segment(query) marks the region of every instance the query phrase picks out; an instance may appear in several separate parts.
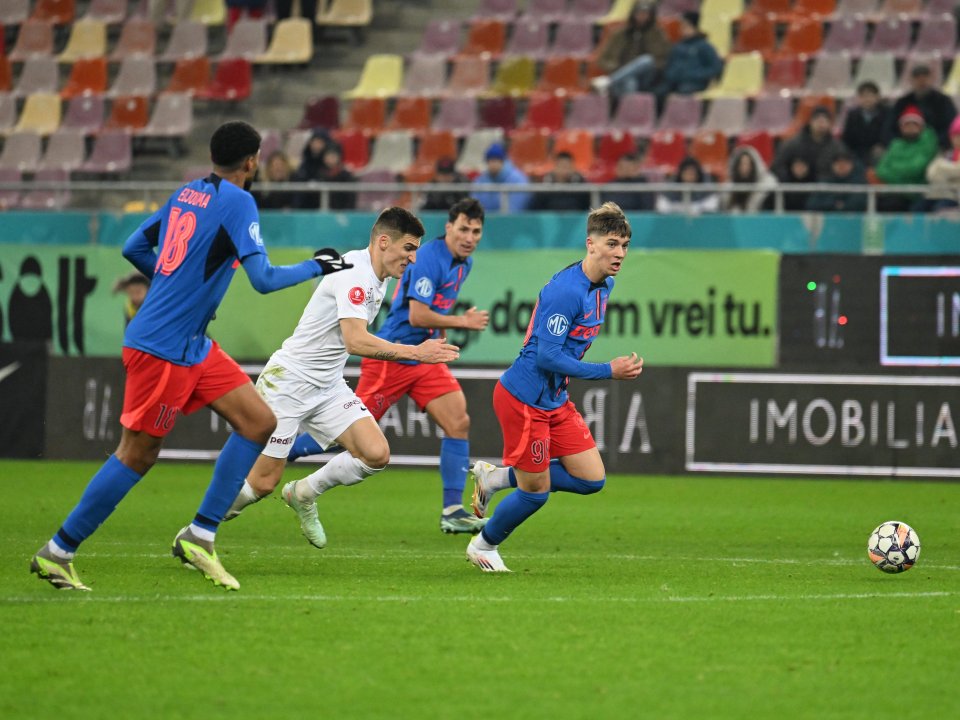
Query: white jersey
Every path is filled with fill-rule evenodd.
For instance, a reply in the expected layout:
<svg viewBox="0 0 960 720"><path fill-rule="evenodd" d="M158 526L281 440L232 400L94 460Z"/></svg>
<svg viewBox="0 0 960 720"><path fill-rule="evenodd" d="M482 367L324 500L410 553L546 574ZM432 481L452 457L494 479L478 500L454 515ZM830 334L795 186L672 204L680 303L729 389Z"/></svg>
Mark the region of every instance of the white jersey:
<svg viewBox="0 0 960 720"><path fill-rule="evenodd" d="M375 274L369 249L346 252L344 259L355 267L323 277L308 303L294 332L271 357L269 363L280 365L319 387L326 387L343 382L343 372L348 356L339 322L343 318L356 318L365 320L368 325L374 321L383 300L388 280L381 281Z"/></svg>

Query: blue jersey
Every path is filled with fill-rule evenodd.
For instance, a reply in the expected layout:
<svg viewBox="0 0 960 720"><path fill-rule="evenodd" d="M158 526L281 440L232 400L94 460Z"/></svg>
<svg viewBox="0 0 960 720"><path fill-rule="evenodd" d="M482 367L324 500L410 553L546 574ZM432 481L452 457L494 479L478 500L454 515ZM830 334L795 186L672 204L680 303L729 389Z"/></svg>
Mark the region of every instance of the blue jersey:
<svg viewBox="0 0 960 720"><path fill-rule="evenodd" d="M248 192L214 174L205 178L192 181L174 193L160 210L147 219L127 242L125 249L142 250L147 245L158 248L150 288L142 306L130 323L125 334L124 345L156 356L176 364L189 366L202 362L210 351L211 341L206 335L207 326L222 300L239 263L251 255L266 253L260 236L258 213L255 202Z"/></svg>
<svg viewBox="0 0 960 720"><path fill-rule="evenodd" d="M599 333L604 320L608 298L614 284L612 277L595 284L589 279L578 262L557 273L542 289L532 315L519 356L499 380L513 396L525 404L545 410L555 409L566 403L568 398L567 387L569 377L599 379L611 377L610 363L586 363L581 360Z"/></svg>
<svg viewBox="0 0 960 720"><path fill-rule="evenodd" d="M437 330L412 326L409 321L410 301L414 300L429 306L436 313L446 315L452 311L460 290L470 271L473 261L471 257L461 260L454 258L447 246L445 239L441 236L427 243L417 251L416 262L408 265L397 286L386 322L376 335L391 342L414 345L439 334ZM405 364L417 364L406 360Z"/></svg>

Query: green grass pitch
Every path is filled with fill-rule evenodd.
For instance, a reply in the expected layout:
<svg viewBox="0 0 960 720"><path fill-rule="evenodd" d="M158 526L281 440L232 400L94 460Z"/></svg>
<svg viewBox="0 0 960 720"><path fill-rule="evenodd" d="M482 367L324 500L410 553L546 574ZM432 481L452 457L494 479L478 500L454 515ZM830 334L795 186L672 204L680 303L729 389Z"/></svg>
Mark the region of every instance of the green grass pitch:
<svg viewBox="0 0 960 720"><path fill-rule="evenodd" d="M358 487L336 489L321 499L320 510L331 543L323 552L308 546L283 502L268 499L221 529L217 545L225 565L241 580L241 592L228 594L182 568L168 553L174 533L191 518L209 478L210 465L160 463L83 548L75 565L93 593L62 593L28 575L29 556L55 531L96 466L90 463L0 462L0 659L0 717L7 718L694 718L960 718L960 522L960 485L949 483L611 476L603 493L588 497L558 494L501 548L512 575L484 575L463 559L467 538L438 532L439 483L434 470L390 470ZM923 542L920 562L908 573L888 577L871 566L864 550L870 529L888 518L912 523ZM287 471L287 479L306 474L298 465Z"/></svg>

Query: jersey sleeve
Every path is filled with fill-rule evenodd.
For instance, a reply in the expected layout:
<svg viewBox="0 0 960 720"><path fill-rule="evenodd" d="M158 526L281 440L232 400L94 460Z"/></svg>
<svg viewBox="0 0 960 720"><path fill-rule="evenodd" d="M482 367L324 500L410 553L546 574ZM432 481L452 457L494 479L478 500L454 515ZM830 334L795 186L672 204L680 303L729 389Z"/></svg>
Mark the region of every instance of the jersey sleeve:
<svg viewBox="0 0 960 720"><path fill-rule="evenodd" d="M366 284L363 280L361 273L356 268L342 271L326 277L322 282L330 285L330 290L336 302L338 319L355 318L362 319L366 322L368 318L366 309L366 305L368 300Z"/></svg>
<svg viewBox="0 0 960 720"><path fill-rule="evenodd" d="M431 305L438 286L442 280L439 276L437 263L431 255L422 255L418 260L407 267L405 274L409 272L409 277L405 277L402 286L402 291L408 299L415 300L429 306Z"/></svg>
<svg viewBox="0 0 960 720"><path fill-rule="evenodd" d="M157 257L154 249L159 245L161 228L163 219L169 213L169 201L147 218L125 242L122 251L123 256L148 278L152 278Z"/></svg>
<svg viewBox="0 0 960 720"><path fill-rule="evenodd" d="M555 279L544 287L541 293L536 312L538 319L533 331L539 342L544 343L563 344L581 308L580 295L567 288L559 279Z"/></svg>
<svg viewBox="0 0 960 720"><path fill-rule="evenodd" d="M244 191L230 192L226 200L222 219L223 225L236 249L238 259L242 261L253 254L265 254L266 252L260 233L259 217L255 201L251 195Z"/></svg>

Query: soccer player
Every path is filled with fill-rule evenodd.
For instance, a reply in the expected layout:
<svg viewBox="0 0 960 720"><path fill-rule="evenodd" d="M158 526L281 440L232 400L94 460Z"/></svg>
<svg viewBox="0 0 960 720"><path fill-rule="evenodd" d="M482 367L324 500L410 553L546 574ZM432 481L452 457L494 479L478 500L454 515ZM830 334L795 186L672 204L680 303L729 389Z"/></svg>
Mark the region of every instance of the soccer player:
<svg viewBox="0 0 960 720"><path fill-rule="evenodd" d="M389 445L367 405L348 387L342 373L349 354L389 361L413 361L419 363L446 363L458 358L458 348L438 339L425 339L417 345L393 343L369 333L368 326L377 316L390 277L399 278L416 259L424 229L419 219L403 208L393 207L383 211L372 228L368 248L346 253L343 259L354 266L349 270L320 282L293 333L271 357L257 380L257 388L278 417L276 427L228 513L233 518L245 507L272 493L282 476L291 444L301 429L326 448L335 444L345 449L322 468L301 480L288 482L281 491L285 503L298 514L304 537L317 548L326 546L326 535L318 516L315 498L337 485L354 485L385 468L389 460Z"/></svg>
<svg viewBox="0 0 960 720"><path fill-rule="evenodd" d="M586 258L557 273L541 290L519 356L500 379L494 390L493 406L503 433L503 468L479 461L474 467L474 513L483 518L493 493L511 486L518 488L501 502L479 535L473 538L466 549L467 559L486 572L509 572L498 551L498 546L524 521L543 506L552 490L589 495L602 489L605 479L605 467L586 423L567 396L568 378L632 380L640 375L643 361L634 353L603 363L583 362L583 356L600 332L609 296L626 255L632 231L620 207L613 203L607 203L590 213L587 221Z"/></svg>
<svg viewBox="0 0 960 720"><path fill-rule="evenodd" d="M164 437L173 429L178 413L189 414L208 405L234 427L214 467L212 479L193 521L176 535L171 552L185 564L194 567L215 584L236 591L240 584L224 569L213 547L217 527L276 425L275 417L240 367L204 333L240 263L255 289L264 294L349 267L335 250L320 250L312 258L296 265L272 266L260 238L257 207L248 190L259 164L260 136L253 127L241 121L223 123L210 138L212 174L181 187L126 240L122 254L152 282L143 304L126 329L122 358L127 373L119 447L89 482L79 502L50 541L33 556L30 570L59 589L87 590L71 563L78 548L109 516L121 500L156 462Z"/></svg>

